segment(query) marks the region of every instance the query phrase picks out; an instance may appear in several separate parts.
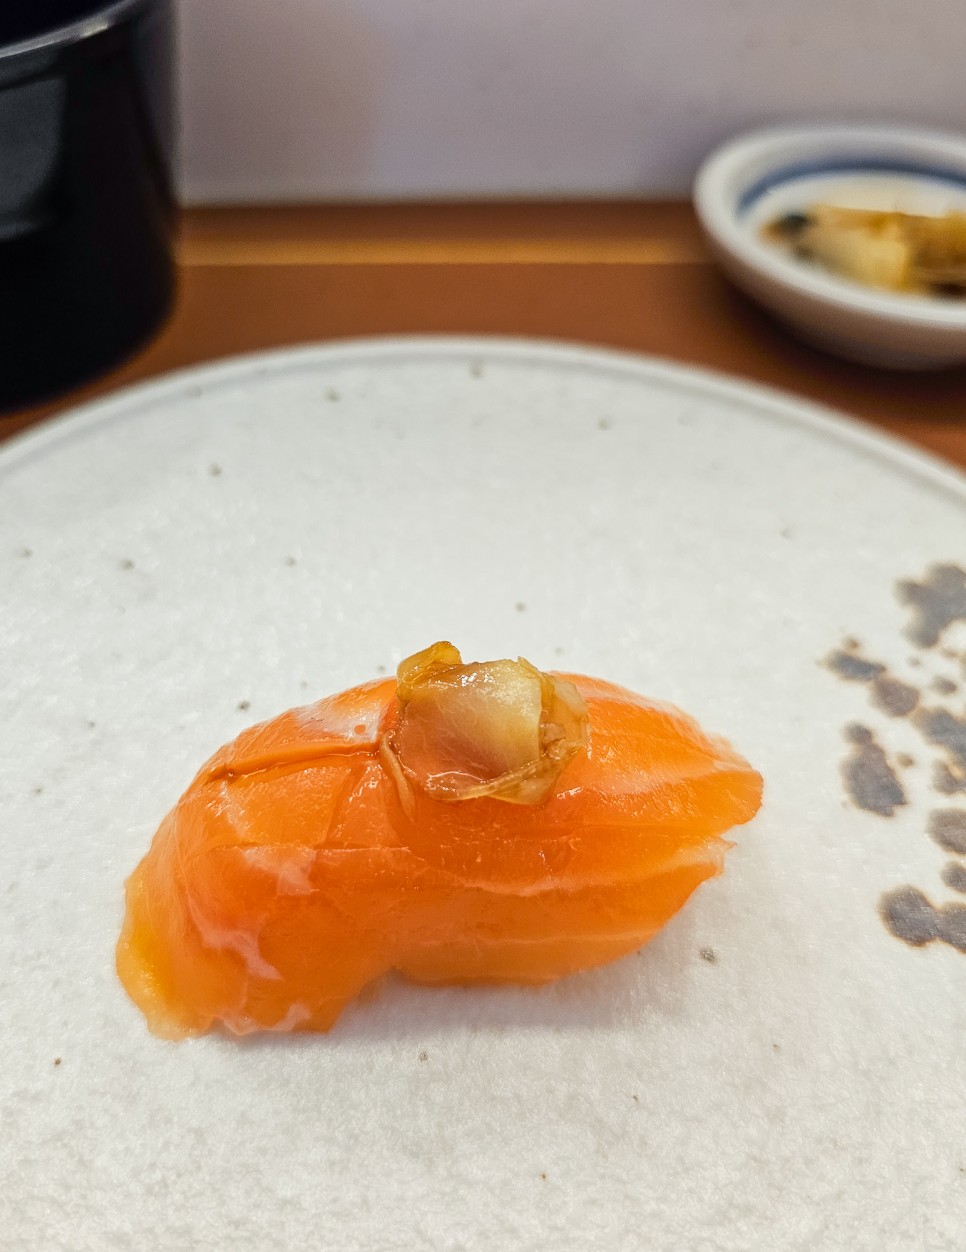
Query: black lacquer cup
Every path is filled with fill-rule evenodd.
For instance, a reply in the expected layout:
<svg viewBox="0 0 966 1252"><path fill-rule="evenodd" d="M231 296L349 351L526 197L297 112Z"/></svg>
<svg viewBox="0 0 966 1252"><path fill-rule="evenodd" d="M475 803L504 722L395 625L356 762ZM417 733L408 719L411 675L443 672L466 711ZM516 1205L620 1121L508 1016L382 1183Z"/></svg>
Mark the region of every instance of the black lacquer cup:
<svg viewBox="0 0 966 1252"><path fill-rule="evenodd" d="M175 133L173 0L119 0L111 4L89 0L0 0L0 412L52 397L103 372L121 361L156 333L171 307L175 283L173 248L175 213L172 173Z"/></svg>

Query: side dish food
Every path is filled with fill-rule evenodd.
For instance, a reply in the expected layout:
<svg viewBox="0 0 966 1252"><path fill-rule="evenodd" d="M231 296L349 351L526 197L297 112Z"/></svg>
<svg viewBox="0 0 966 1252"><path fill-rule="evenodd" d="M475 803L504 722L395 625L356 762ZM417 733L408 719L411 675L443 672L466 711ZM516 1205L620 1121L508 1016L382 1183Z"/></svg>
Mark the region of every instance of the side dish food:
<svg viewBox="0 0 966 1252"><path fill-rule="evenodd" d="M927 294L954 299L966 297L966 213L951 213L941 216L918 215L894 211L872 211L838 207L819 203L802 212L786 214L763 227L764 239L784 248L803 261L814 262L830 272L868 286L896 292Z"/></svg>

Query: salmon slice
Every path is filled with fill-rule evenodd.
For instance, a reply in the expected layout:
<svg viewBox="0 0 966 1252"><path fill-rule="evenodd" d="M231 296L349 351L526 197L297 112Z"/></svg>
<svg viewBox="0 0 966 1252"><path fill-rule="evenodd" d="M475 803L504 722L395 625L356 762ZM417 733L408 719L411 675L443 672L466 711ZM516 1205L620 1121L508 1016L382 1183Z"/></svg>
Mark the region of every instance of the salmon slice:
<svg viewBox="0 0 966 1252"><path fill-rule="evenodd" d="M400 665L397 679L368 683L253 727L212 756L163 823L126 887L126 916L117 949L118 976L156 1034L177 1039L221 1026L231 1032L327 1030L363 987L392 969L424 983L508 982L538 984L615 959L644 945L704 880L722 872L727 830L750 820L761 806L762 778L723 739L709 737L687 715L597 679L538 671L523 660L465 664L452 644L437 644Z"/></svg>

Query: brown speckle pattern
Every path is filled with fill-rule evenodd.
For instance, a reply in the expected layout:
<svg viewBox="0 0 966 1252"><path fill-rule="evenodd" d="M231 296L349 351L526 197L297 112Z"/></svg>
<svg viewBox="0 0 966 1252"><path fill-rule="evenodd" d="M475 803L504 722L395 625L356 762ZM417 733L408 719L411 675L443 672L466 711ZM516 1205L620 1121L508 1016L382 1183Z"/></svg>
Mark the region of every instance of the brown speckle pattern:
<svg viewBox="0 0 966 1252"><path fill-rule="evenodd" d="M931 744L940 748L947 756L947 763L957 778L966 775L966 718L959 718L945 708L920 709L916 716L915 723L926 740Z"/></svg>
<svg viewBox="0 0 966 1252"><path fill-rule="evenodd" d="M927 828L929 834L936 844L948 852L966 857L966 809L935 809L929 816Z"/></svg>
<svg viewBox="0 0 966 1252"><path fill-rule="evenodd" d="M953 564L932 565L922 583L909 580L900 582L897 588L899 600L913 609L913 619L907 630L908 637L920 647L930 648L938 644L943 633L953 622L966 621L966 571Z"/></svg>
<svg viewBox="0 0 966 1252"><path fill-rule="evenodd" d="M865 682L873 681L885 672L885 666L880 663L867 660L850 650L843 649L834 651L825 661L827 667L839 676L848 681Z"/></svg>
<svg viewBox="0 0 966 1252"><path fill-rule="evenodd" d="M902 720L915 731L927 750L926 767L933 792L947 799L923 816L921 830L950 857L966 859L966 808L955 798L966 793L966 708L959 697L962 677L966 675L966 653L952 645L962 636L951 628L966 621L966 571L950 563L933 565L920 580L907 579L896 584L897 599L911 610L905 633L920 651L906 660L910 669L925 670L921 689L893 673L879 657L865 655L857 639L848 638L823 661L826 668L845 682L864 685L871 709L891 720ZM966 954L966 904L957 898L935 901L927 890L905 884L884 893L879 900L879 913L888 932L912 948L923 948L931 944L946 945ZM855 807L887 818L908 800L887 752L878 739L872 725L851 722L843 732L852 749L841 765L846 791ZM952 859L938 872L942 885L958 895L966 895L966 862ZM895 756L896 766L909 770L917 764L911 755L902 751ZM950 661L955 665L956 679L948 672Z"/></svg>
<svg viewBox="0 0 966 1252"><path fill-rule="evenodd" d="M918 888L905 886L887 893L880 899L880 912L887 929L896 937L913 947L923 947L938 940L966 954L966 904L955 902L937 906Z"/></svg>
<svg viewBox="0 0 966 1252"><path fill-rule="evenodd" d="M942 871L942 880L946 886L959 893L966 894L966 866L957 861L949 861Z"/></svg>
<svg viewBox="0 0 966 1252"><path fill-rule="evenodd" d="M940 938L946 943L955 948L966 955L966 905L957 903L943 905L939 912L942 922L942 931Z"/></svg>
<svg viewBox="0 0 966 1252"><path fill-rule="evenodd" d="M884 895L880 902L880 910L884 923L891 933L911 946L920 947L940 937L940 929L935 907L918 888L906 886L898 888Z"/></svg>
<svg viewBox="0 0 966 1252"><path fill-rule="evenodd" d="M847 728L846 737L853 745L853 751L843 764L842 770L846 789L856 807L886 817L891 817L896 808L905 805L907 801L904 790L883 749L876 742L871 731L864 726L854 725Z"/></svg>
<svg viewBox="0 0 966 1252"><path fill-rule="evenodd" d="M933 788L942 795L949 796L959 793L966 793L966 777L957 774L944 762L935 762L933 769Z"/></svg>
<svg viewBox="0 0 966 1252"><path fill-rule="evenodd" d="M874 706L891 717L906 717L918 706L920 698L919 691L911 685L886 675L879 675L872 684L872 698Z"/></svg>

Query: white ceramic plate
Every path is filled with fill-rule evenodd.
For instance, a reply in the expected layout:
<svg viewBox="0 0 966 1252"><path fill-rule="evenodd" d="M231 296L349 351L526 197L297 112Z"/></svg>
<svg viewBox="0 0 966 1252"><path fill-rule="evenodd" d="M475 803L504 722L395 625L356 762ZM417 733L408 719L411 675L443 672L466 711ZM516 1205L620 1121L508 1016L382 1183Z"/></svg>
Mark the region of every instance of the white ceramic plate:
<svg viewBox="0 0 966 1252"><path fill-rule="evenodd" d="M14 1249L367 1249L862 1249L959 1248L966 1223L966 956L942 940L915 949L888 932L876 908L883 892L912 883L938 905L957 896L939 877L949 858L926 833L929 811L965 802L930 789L941 754L910 721L871 709L863 683L843 683L819 663L846 635L959 717L962 692L931 693L929 682L961 683L962 623L948 627L939 648L914 648L894 583L966 557L965 480L913 451L776 394L632 357L530 342L420 340L333 345L232 362L136 389L45 427L0 451L0 1081L0 1247ZM574 667L678 703L736 742L767 778L765 809L739 836L725 876L706 886L643 954L542 990L425 990L394 983L350 1010L329 1036L162 1043L150 1036L112 971L124 880L199 761L248 723L375 674L436 637L450 637L475 659L521 653L543 667ZM840 773L846 724L862 721L887 753L909 801L886 819L849 802Z"/></svg>

